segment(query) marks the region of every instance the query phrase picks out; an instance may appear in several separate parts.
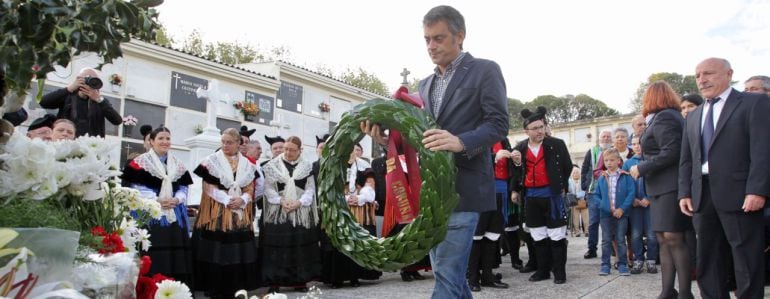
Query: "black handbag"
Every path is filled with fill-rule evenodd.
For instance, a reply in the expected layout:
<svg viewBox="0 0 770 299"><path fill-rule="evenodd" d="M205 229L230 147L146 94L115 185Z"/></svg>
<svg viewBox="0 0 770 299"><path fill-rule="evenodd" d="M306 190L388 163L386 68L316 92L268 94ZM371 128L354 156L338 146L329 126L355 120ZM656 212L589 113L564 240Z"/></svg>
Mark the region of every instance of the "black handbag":
<svg viewBox="0 0 770 299"><path fill-rule="evenodd" d="M577 197L576 195L571 193L567 193L565 198L566 200L566 205L569 207L573 207L577 205Z"/></svg>

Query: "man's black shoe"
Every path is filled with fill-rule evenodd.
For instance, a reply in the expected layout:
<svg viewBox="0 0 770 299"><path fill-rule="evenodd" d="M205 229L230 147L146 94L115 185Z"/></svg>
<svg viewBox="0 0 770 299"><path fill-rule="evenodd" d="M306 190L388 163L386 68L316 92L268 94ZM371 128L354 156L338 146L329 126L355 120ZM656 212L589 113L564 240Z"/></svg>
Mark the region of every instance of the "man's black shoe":
<svg viewBox="0 0 770 299"><path fill-rule="evenodd" d="M516 261L513 261L512 264L513 268L517 270L521 270L523 266L523 262L520 260Z"/></svg>
<svg viewBox="0 0 770 299"><path fill-rule="evenodd" d="M409 272L414 280L425 280L425 277L424 277L416 271L412 271L414 272Z"/></svg>
<svg viewBox="0 0 770 299"><path fill-rule="evenodd" d="M476 284L471 284L469 285L472 292L477 292L481 291L481 289L480 285Z"/></svg>
<svg viewBox="0 0 770 299"><path fill-rule="evenodd" d="M494 288L505 289L509 288L509 285L505 283L494 281L496 282L486 283L481 283L481 286Z"/></svg>
<svg viewBox="0 0 770 299"><path fill-rule="evenodd" d="M527 279L531 282L535 282L549 279L551 275L547 274L541 276L536 272L535 274L531 275L529 279Z"/></svg>
<svg viewBox="0 0 770 299"><path fill-rule="evenodd" d="M554 278L553 282L556 284L562 284L566 283L566 279L558 279Z"/></svg>
<svg viewBox="0 0 770 299"><path fill-rule="evenodd" d="M519 270L520 273L529 273L533 272L537 270L537 267L533 265L528 263L520 269Z"/></svg>
<svg viewBox="0 0 770 299"><path fill-rule="evenodd" d="M411 274L412 273L402 271L400 274L403 281L408 282L415 280Z"/></svg>
<svg viewBox="0 0 770 299"><path fill-rule="evenodd" d="M590 250L584 254L584 259L589 259L598 257L596 251Z"/></svg>

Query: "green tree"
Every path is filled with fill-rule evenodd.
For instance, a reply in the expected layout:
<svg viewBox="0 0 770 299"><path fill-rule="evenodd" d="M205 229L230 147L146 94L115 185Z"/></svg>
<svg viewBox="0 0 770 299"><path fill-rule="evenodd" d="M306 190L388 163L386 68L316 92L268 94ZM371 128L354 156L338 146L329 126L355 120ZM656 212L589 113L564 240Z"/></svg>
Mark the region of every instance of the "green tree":
<svg viewBox="0 0 770 299"><path fill-rule="evenodd" d="M642 98L649 84L658 81L665 81L672 87L677 94L681 95L698 92L696 81L694 75L688 75L684 76L677 73L662 72L658 73L654 73L649 76L646 82L641 83L636 92L635 98L631 101L630 106L634 112L640 112L642 104Z"/></svg>
<svg viewBox="0 0 770 299"><path fill-rule="evenodd" d="M208 59L234 65L248 63L281 60L287 60L291 56L291 52L289 48L285 46L278 46L266 50L257 48L248 43L244 44L237 42L208 42L204 40L202 34L198 29L194 29L188 37L180 42L182 50ZM168 39L173 41L172 37L168 36Z"/></svg>
<svg viewBox="0 0 770 299"><path fill-rule="evenodd" d="M358 69L352 69L348 68L341 76L342 80L354 86L368 90L372 92L384 95L389 95L390 93L388 88L385 83L372 73L368 72L362 68L359 67Z"/></svg>
<svg viewBox="0 0 770 299"><path fill-rule="evenodd" d="M618 111L609 107L603 102L584 94L580 94L576 96L570 95L559 97L548 95L539 96L530 102L524 104L525 107L532 110L539 106L545 107L548 111L547 118L550 124L556 124L607 116L619 115Z"/></svg>
<svg viewBox="0 0 770 299"><path fill-rule="evenodd" d="M0 5L0 68L4 68L5 72L3 83L9 90L17 95L23 95L29 90L32 78L37 77L40 92L47 73L54 71L54 65L67 66L73 57L83 52L94 52L102 58L104 65L122 56L121 43L130 41L132 37L144 39L152 39L153 33L159 26L157 22L157 13L152 7L161 4L163 0L142 0L134 1L112 0L89 1L51 0L5 0Z"/></svg>
<svg viewBox="0 0 770 299"><path fill-rule="evenodd" d="M511 98L507 98L508 103L509 125L509 129L515 130L519 130L523 128L523 120L520 113L525 107L525 104L521 101L517 99Z"/></svg>

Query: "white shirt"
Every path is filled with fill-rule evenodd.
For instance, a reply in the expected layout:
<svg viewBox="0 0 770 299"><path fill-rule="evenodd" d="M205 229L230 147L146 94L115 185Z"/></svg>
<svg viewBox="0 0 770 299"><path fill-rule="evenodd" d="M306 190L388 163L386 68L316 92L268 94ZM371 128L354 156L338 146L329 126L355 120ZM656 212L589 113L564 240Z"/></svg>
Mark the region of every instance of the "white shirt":
<svg viewBox="0 0 770 299"><path fill-rule="evenodd" d="M713 105L713 125L716 134L716 129L719 118L732 89L733 88L729 87L718 96L721 100ZM701 119L701 134L703 131L707 114L712 105L704 101L702 114ZM708 160L702 162L702 174L709 174Z"/></svg>

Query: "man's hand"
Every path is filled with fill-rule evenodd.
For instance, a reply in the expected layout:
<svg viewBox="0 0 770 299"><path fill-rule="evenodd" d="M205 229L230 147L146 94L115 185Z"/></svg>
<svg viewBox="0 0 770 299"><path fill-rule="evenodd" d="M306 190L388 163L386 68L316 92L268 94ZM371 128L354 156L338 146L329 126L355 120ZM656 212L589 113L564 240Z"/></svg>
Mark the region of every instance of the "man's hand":
<svg viewBox="0 0 770 299"><path fill-rule="evenodd" d="M637 165L633 165L629 170L629 172L634 179L638 179L640 175Z"/></svg>
<svg viewBox="0 0 770 299"><path fill-rule="evenodd" d="M379 144L384 145L388 145L388 136L384 134L381 130L380 125L371 122L367 120L367 121L360 123L360 127L362 132L372 138L372 140Z"/></svg>
<svg viewBox="0 0 770 299"><path fill-rule="evenodd" d="M641 201L638 199L634 199L632 205L634 207L640 207L641 205Z"/></svg>
<svg viewBox="0 0 770 299"><path fill-rule="evenodd" d="M424 132L423 137L422 143L428 150L435 151L449 151L455 153L461 152L465 150L464 146L458 137L445 130L435 129L429 129Z"/></svg>
<svg viewBox="0 0 770 299"><path fill-rule="evenodd" d="M517 150L513 150L511 153L511 158L516 165L520 165L522 161L522 159L521 152L520 152Z"/></svg>
<svg viewBox="0 0 770 299"><path fill-rule="evenodd" d="M679 200L679 204L681 212L686 215L689 216L693 216L693 211L692 202L691 198L687 197L688 198L683 198Z"/></svg>
<svg viewBox="0 0 770 299"><path fill-rule="evenodd" d="M756 211L763 209L765 202L765 197L757 195L751 194L747 194L745 197L744 203L742 207L742 208L746 213Z"/></svg>
<svg viewBox="0 0 770 299"><path fill-rule="evenodd" d="M623 211L621 208L618 208L613 212L613 216L619 219L620 218L622 217L624 212Z"/></svg>
<svg viewBox="0 0 770 299"><path fill-rule="evenodd" d="M645 208L649 206L650 205L650 201L649 200L645 198L645 199L640 200L639 206L640 204L640 206Z"/></svg>
<svg viewBox="0 0 770 299"><path fill-rule="evenodd" d="M511 156L511 152L507 150L503 149L500 149L496 154L494 160L495 163L502 159L510 158Z"/></svg>
<svg viewBox="0 0 770 299"><path fill-rule="evenodd" d="M72 81L66 88L70 93L73 93L79 90L81 86L85 86L83 77L79 76L75 79L77 80Z"/></svg>
<svg viewBox="0 0 770 299"><path fill-rule="evenodd" d="M97 103L101 102L101 98L100 91L99 89L94 89L90 87L85 85L81 85L79 88L80 93L81 92L91 100Z"/></svg>
<svg viewBox="0 0 770 299"><path fill-rule="evenodd" d="M518 193L514 191L511 194L511 202L515 204L519 204L519 193Z"/></svg>

